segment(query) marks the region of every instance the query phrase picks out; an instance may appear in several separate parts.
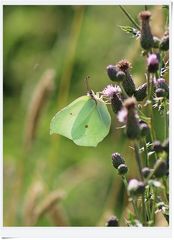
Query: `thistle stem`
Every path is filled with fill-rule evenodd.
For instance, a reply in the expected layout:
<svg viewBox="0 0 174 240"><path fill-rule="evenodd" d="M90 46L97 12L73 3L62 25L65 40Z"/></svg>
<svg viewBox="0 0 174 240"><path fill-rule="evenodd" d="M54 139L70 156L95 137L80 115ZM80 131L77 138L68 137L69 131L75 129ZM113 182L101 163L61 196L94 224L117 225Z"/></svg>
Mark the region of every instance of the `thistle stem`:
<svg viewBox="0 0 174 240"><path fill-rule="evenodd" d="M143 180L142 167L141 157L139 151L139 145L137 141L135 141L134 146L135 152L135 156L139 171L139 172L141 179L142 180Z"/></svg>
<svg viewBox="0 0 174 240"><path fill-rule="evenodd" d="M142 139L143 143L144 151L145 162L145 166L149 167L149 162L148 153L147 149L146 142L145 138Z"/></svg>
<svg viewBox="0 0 174 240"><path fill-rule="evenodd" d="M165 98L164 100L164 138L165 140L168 136L168 121L167 106L167 102Z"/></svg>
<svg viewBox="0 0 174 240"><path fill-rule="evenodd" d="M123 12L128 18L137 29L140 30L140 27L133 18L130 14L131 13L127 13L129 12L121 5L119 5L119 6Z"/></svg>
<svg viewBox="0 0 174 240"><path fill-rule="evenodd" d="M137 219L139 219L138 209L135 202L135 198L134 200L131 196L130 200L133 207L134 211L135 214ZM122 176L122 179L126 189L127 189L128 185L128 184L127 180L125 176Z"/></svg>

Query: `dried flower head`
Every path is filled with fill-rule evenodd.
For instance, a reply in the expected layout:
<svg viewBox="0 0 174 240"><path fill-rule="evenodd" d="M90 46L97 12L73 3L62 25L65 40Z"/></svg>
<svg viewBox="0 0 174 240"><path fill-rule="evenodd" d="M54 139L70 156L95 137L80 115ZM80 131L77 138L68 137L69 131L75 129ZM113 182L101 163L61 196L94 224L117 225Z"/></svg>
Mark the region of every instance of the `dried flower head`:
<svg viewBox="0 0 174 240"><path fill-rule="evenodd" d="M151 16L151 12L149 11L144 11L140 12L139 16L142 21L149 20Z"/></svg>
<svg viewBox="0 0 174 240"><path fill-rule="evenodd" d="M128 70L130 67L131 69L131 64L125 59L120 61L117 63L118 68L122 71L124 72Z"/></svg>

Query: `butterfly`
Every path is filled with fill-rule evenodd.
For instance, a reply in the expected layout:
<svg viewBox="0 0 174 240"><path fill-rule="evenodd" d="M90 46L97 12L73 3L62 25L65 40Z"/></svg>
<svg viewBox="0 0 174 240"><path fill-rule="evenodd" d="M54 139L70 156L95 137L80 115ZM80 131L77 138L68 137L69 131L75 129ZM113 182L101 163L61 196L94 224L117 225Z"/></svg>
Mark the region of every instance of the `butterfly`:
<svg viewBox="0 0 174 240"><path fill-rule="evenodd" d="M50 125L50 134L59 134L68 138L72 140L76 144L80 146L90 146L95 147L108 135L110 128L111 122L111 118L106 105L101 96L100 98L98 94L95 95L93 91L90 90L86 96L82 96L78 98L70 104L58 112L56 114L52 119Z"/></svg>

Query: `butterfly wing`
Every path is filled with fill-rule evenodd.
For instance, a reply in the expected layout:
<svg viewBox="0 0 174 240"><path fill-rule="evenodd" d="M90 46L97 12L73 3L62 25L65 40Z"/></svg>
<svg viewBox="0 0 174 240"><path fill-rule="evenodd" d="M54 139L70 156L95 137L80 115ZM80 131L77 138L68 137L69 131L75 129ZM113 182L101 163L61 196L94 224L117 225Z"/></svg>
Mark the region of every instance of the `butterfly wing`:
<svg viewBox="0 0 174 240"><path fill-rule="evenodd" d="M55 115L51 121L50 126L50 134L52 134L54 133L62 135L72 140L72 137L71 132L74 124L79 114L84 107L86 103L90 100L91 100L91 97L87 96L83 96L79 98L78 98L66 107L64 108Z"/></svg>
<svg viewBox="0 0 174 240"><path fill-rule="evenodd" d="M97 144L103 140L105 136L109 133L111 122L111 118L106 106L106 104L101 100L95 100L91 98L91 99L87 101L79 113L73 125L71 134L72 138L72 139L77 145L84 146L93 146L93 147L97 146Z"/></svg>

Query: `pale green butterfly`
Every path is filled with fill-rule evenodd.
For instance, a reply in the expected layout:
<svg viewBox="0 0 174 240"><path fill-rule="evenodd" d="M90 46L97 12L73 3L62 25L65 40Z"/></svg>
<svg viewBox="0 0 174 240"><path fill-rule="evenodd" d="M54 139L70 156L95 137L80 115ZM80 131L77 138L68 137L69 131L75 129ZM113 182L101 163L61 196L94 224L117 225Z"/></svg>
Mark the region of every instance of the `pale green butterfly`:
<svg viewBox="0 0 174 240"><path fill-rule="evenodd" d="M61 110L55 115L51 121L50 126L50 134L56 133L64 136L72 140L76 144L80 146L91 146L96 147L98 143L102 141L108 134L110 129L111 122L111 118L106 105L101 96L100 98L98 93L96 95L90 90L87 95L88 96L83 96L78 98L70 104Z"/></svg>

